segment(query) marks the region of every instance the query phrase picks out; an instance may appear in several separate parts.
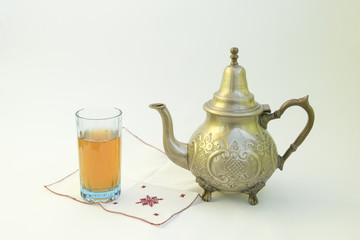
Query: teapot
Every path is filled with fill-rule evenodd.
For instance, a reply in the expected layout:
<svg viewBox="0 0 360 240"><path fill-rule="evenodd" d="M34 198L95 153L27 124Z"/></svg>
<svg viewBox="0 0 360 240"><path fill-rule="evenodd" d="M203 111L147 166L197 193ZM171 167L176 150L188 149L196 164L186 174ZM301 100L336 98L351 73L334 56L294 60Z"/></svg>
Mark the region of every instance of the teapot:
<svg viewBox="0 0 360 240"><path fill-rule="evenodd" d="M264 187L266 182L277 168L282 169L287 158L293 153L309 134L314 122L314 112L308 101L308 95L302 98L287 100L277 111L271 112L269 105L255 102L253 94L249 92L246 77L245 69L237 63L238 53L238 48L231 48L231 64L225 68L219 90L213 94L213 98L204 104L203 108L206 112L205 122L193 133L188 144L178 141L174 136L172 118L165 104L161 103L155 103L148 106L160 112L163 126L163 143L165 152L169 159L179 166L191 171L196 178L196 181L204 191L201 197L204 201L211 201L213 191L248 194L248 201L252 206L258 203L257 193ZM291 106L299 106L306 111L308 118L305 128L282 156L278 155L276 145L267 130L268 121L280 118L285 111Z"/></svg>

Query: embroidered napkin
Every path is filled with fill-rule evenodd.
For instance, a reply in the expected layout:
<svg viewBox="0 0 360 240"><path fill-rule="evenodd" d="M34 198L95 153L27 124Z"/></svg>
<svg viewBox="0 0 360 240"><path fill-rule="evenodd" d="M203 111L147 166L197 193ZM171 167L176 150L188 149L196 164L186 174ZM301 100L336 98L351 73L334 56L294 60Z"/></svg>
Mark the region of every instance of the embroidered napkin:
<svg viewBox="0 0 360 240"><path fill-rule="evenodd" d="M147 183L146 179L155 175L158 170L169 161L162 151L148 144L131 133L128 129L124 128L122 137L123 141L122 151L123 167L122 165L121 191L120 197L115 201L108 203L93 203L99 205L103 210L138 219L153 225L160 225L165 223L173 217L191 206L200 195L196 192L172 189ZM66 197L85 204L91 204L84 201L80 195L80 183L79 170L77 170L61 179L51 184L44 186L48 190L60 196Z"/></svg>

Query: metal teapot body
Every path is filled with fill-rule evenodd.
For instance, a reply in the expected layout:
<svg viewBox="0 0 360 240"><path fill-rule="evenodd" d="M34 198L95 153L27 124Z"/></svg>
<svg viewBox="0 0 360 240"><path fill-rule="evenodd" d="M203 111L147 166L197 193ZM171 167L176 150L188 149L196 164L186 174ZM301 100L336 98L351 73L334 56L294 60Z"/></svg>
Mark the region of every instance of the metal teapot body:
<svg viewBox="0 0 360 240"><path fill-rule="evenodd" d="M191 138L188 147L188 164L191 172L196 176L196 180L207 192L202 198L208 202L211 198L211 192L218 191L244 193L250 193L256 189L260 190L276 169L278 162L278 156L275 144L271 136L265 129L260 126L258 116L242 117L224 117L218 116L208 113L206 120L197 130ZM257 199L253 199L251 204L256 204Z"/></svg>
<svg viewBox="0 0 360 240"><path fill-rule="evenodd" d="M149 105L160 113L163 123L163 140L165 152L174 163L192 172L197 182L204 190L201 198L205 201L210 201L214 191L232 192L249 194L248 202L252 205L258 204L257 192L263 188L266 182L277 168L282 169L284 162L297 148L303 141L311 130L314 120L314 113L312 108L309 104L307 96L300 99L293 99L286 102L276 111L272 113L268 105L261 105L255 102L253 94L248 91L245 69L237 64L237 48L231 48L231 63L225 70L220 88L214 95L213 99L204 104L203 108L207 113L205 122L194 132L188 144L177 141L173 134L172 119L165 104L159 103ZM266 129L269 121L280 118L284 111L291 106L300 106L308 113L308 121L304 129L283 156L278 155L274 141Z"/></svg>

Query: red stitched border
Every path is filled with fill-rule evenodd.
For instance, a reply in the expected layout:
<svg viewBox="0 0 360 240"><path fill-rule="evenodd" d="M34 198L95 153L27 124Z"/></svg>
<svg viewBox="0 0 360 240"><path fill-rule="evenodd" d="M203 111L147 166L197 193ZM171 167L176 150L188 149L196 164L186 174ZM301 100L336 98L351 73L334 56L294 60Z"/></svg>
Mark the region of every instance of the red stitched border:
<svg viewBox="0 0 360 240"><path fill-rule="evenodd" d="M160 149L154 146L153 146L150 144L146 142L137 136L128 129L129 128L123 127L123 129L127 130L128 134L129 133L137 139L146 145L147 145L157 150L166 155L166 153Z"/></svg>
<svg viewBox="0 0 360 240"><path fill-rule="evenodd" d="M44 186L45 188L46 186L46 188L50 186L58 183L64 180L74 174L80 170L78 168L77 170L72 173L71 173L63 178L55 182Z"/></svg>
<svg viewBox="0 0 360 240"><path fill-rule="evenodd" d="M55 194L63 197L67 197L78 202L89 205L96 204L97 204L104 210L111 213L121 214L122 215L133 218L143 221L152 225L159 226L165 223L169 220L174 216L182 212L190 207L200 195L201 194L197 194L197 195L193 201L186 207L170 216L169 218L164 221L160 223L153 223L142 218L137 217L120 212L112 211L107 209L103 207L101 203L90 203L83 201L77 199L71 196L65 194L61 194L54 191L49 188L49 187L62 181L71 176L79 171L79 169L77 169L77 170L73 172L61 179L53 183L44 186L46 189ZM145 144L159 151L164 154L165 154L165 152L154 146L144 141L137 136L133 133L127 128L125 127L121 127L124 129L133 136L140 141Z"/></svg>

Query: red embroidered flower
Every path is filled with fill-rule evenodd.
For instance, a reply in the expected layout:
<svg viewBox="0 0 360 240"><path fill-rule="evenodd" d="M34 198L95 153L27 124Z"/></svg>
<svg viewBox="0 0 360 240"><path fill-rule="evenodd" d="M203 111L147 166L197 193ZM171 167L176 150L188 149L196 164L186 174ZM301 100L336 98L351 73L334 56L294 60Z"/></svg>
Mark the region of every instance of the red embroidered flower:
<svg viewBox="0 0 360 240"><path fill-rule="evenodd" d="M162 200L163 200L163 198L159 198L155 196L156 197L151 197L148 195L147 194L146 198L141 198L139 202L136 202L136 204L137 204L141 203L143 206L148 205L151 207L153 207L154 204L159 204L159 201Z"/></svg>
<svg viewBox="0 0 360 240"><path fill-rule="evenodd" d="M185 194L181 194L180 197L184 198L185 196Z"/></svg>

